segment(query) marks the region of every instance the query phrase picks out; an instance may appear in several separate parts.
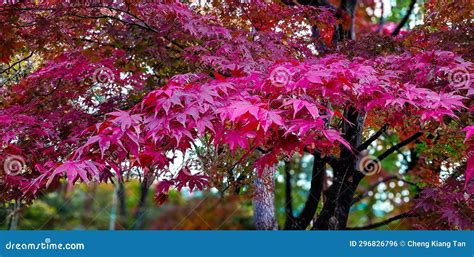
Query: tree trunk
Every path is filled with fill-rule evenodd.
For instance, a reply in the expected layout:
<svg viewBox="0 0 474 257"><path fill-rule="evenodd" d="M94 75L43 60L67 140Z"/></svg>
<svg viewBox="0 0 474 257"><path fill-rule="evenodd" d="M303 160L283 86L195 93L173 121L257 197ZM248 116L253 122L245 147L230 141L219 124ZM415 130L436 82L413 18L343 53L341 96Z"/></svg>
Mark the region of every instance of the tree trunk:
<svg viewBox="0 0 474 257"><path fill-rule="evenodd" d="M146 205L147 197L149 190L149 184L147 177L145 177L141 184L140 193L140 197L136 212L135 213L135 221L132 227L132 229L136 230L141 228L143 222Z"/></svg>
<svg viewBox="0 0 474 257"><path fill-rule="evenodd" d="M118 196L118 187L119 189L118 183L115 183L111 207L109 225L109 230L115 230L117 219L117 214Z"/></svg>
<svg viewBox="0 0 474 257"><path fill-rule="evenodd" d="M338 230L346 228L348 218L354 195L359 183L363 179L364 175L356 170L357 155L343 146L341 146L342 149L339 161L333 165L334 173L333 183L326 193L327 199L313 229L330 230ZM355 111L355 108L349 108L345 113L346 121L344 122L343 131L344 137L355 149L361 144L362 134L364 123L365 115Z"/></svg>
<svg viewBox="0 0 474 257"><path fill-rule="evenodd" d="M257 177L254 181L254 190L253 201L254 219L255 225L257 230L278 230L278 225L276 219L275 213L274 196L275 185L274 178L276 171L276 166L269 168L265 168L261 175Z"/></svg>
<svg viewBox="0 0 474 257"><path fill-rule="evenodd" d="M8 230L16 230L18 225L19 217L21 206L21 201L17 199L13 205L13 206L12 210L10 214L11 215L8 226Z"/></svg>
<svg viewBox="0 0 474 257"><path fill-rule="evenodd" d="M322 158L320 152L313 152L314 160L311 179L311 187L305 203L304 207L298 217L294 217L292 213L287 218L285 224L285 230L305 230L309 226L315 215L321 196L324 181L326 177L326 160Z"/></svg>
<svg viewBox="0 0 474 257"><path fill-rule="evenodd" d="M126 201L125 186L123 181L118 181L118 185L119 187L117 192L118 202L118 221L121 226L125 228L127 227L126 223L127 219L127 212Z"/></svg>

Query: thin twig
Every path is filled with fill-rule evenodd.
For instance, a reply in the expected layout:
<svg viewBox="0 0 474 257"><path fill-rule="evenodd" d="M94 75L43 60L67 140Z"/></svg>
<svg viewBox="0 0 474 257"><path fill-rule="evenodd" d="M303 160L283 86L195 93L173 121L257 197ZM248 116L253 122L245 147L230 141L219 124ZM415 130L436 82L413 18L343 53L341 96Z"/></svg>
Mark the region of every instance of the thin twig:
<svg viewBox="0 0 474 257"><path fill-rule="evenodd" d="M401 142L394 146L389 149L383 153L379 156L378 155L378 160L381 161L387 157L391 154L399 149L404 146L410 143L423 135L423 133L422 132L418 132Z"/></svg>
<svg viewBox="0 0 474 257"><path fill-rule="evenodd" d="M5 73L16 65L28 59L33 55L34 51L32 51L29 55L25 57L20 60L17 61L10 66L4 70L0 72L1 74Z"/></svg>
<svg viewBox="0 0 474 257"><path fill-rule="evenodd" d="M363 143L359 146L357 148L358 151L361 151L367 149L367 148L370 144L376 140L384 133L385 133L388 127L388 124L384 124L380 129Z"/></svg>
<svg viewBox="0 0 474 257"><path fill-rule="evenodd" d="M406 14L402 19L396 28L392 33L391 35L393 36L397 36L403 27L404 27L408 20L414 8L414 6L416 2L416 0L412 0L410 3L409 8Z"/></svg>
<svg viewBox="0 0 474 257"><path fill-rule="evenodd" d="M368 230L380 227L386 225L390 224L391 222L406 218L415 217L419 216L419 214L406 213L402 213L402 214L397 215L386 220L376 223L364 226L359 227L347 228L345 229L350 230Z"/></svg>

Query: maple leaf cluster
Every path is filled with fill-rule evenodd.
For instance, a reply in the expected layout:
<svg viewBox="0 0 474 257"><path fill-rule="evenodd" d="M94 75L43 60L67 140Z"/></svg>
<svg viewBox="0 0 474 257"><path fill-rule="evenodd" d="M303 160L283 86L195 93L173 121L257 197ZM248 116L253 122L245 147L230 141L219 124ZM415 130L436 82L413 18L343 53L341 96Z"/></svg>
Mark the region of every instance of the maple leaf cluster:
<svg viewBox="0 0 474 257"><path fill-rule="evenodd" d="M447 117L456 118L456 111L466 108L463 103L472 93L472 88L456 84L449 84L447 70L461 66L470 67L468 63L451 53L439 51L411 55L387 56L374 59L355 59L351 61L341 55L332 55L305 62L287 62L277 64L266 73L252 73L237 77L188 81L173 79L164 87L151 92L131 110L112 112L106 121L95 125L89 140L73 154L74 162L81 168L66 174L70 183L78 179L88 182L80 174L89 173L91 177L96 170L109 166L120 172L116 165L124 161L127 155L109 160L103 156L106 151L118 151L131 154L134 165L147 169L152 166L159 170L167 170L172 159L165 158L167 152L179 150L185 153L197 138L210 134L214 147L226 146L233 152L238 149L252 152L258 148L269 149L254 165L261 172L266 167L275 165L280 158L299 152L317 150L328 155L341 144L351 151L356 151L342 136L337 128L337 123L344 118L341 114L349 103L368 116L376 115L385 118L384 122L396 126L408 119L415 119L419 128L429 123L438 123ZM180 190L186 182L194 189L193 180L198 180L196 187L201 188L205 183L201 175L189 175L184 166L177 176L158 184L159 194L166 194L173 184ZM289 78L285 86L274 82L272 72L283 70ZM73 168L68 162L51 171L49 178L60 175L64 165ZM91 159L98 169L88 169ZM471 127L467 127L468 138L472 135ZM471 167L465 176L470 177ZM148 161L142 161L144 153Z"/></svg>

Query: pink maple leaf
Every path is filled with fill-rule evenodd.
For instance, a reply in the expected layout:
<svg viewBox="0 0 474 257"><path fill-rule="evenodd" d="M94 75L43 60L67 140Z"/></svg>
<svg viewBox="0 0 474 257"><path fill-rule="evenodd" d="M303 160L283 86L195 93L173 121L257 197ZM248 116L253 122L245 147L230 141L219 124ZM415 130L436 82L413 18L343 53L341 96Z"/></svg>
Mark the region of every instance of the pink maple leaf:
<svg viewBox="0 0 474 257"><path fill-rule="evenodd" d="M474 135L474 125L470 125L466 127L461 131L465 131L466 132L466 136L464 140L464 144L465 143Z"/></svg>

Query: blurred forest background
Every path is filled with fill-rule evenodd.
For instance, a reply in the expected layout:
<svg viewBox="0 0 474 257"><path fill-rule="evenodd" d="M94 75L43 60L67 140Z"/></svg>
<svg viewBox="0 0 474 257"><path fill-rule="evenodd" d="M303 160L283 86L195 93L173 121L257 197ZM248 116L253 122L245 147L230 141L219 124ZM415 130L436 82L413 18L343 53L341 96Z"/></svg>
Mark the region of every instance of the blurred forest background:
<svg viewBox="0 0 474 257"><path fill-rule="evenodd" d="M0 213L1 229L24 229L33 230L40 229L44 230L97 229L102 230L113 229L117 230L132 229L222 230L255 229L252 217L252 195L245 185L239 193L232 196L223 195L216 189L190 193L185 190L181 192L172 191L167 202L162 205L155 203L153 190L144 188L138 181L132 180L123 184L81 184L69 192L65 183L63 189L45 193L30 206L22 206L4 205ZM406 185L403 181L392 179L388 174L403 173L407 166L403 159L397 160L397 154L383 161L383 174L365 179L359 187L361 199L352 209L348 226L356 226L375 223L408 209L411 196L415 194L418 187L414 184ZM296 214L303 208L310 182L312 155L294 156L293 165L285 170L283 162L276 177L275 202L279 224L283 224L285 216L285 172L292 174L294 183L292 194ZM405 220L380 227L380 229L410 229L410 223ZM11 212L8 208L16 208L16 212ZM380 146L381 153L386 148Z"/></svg>

